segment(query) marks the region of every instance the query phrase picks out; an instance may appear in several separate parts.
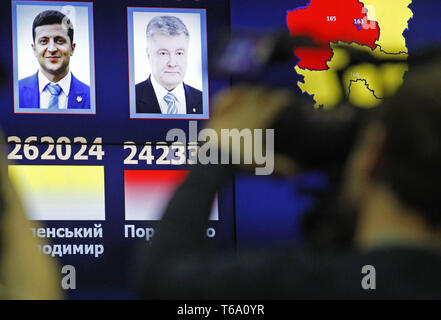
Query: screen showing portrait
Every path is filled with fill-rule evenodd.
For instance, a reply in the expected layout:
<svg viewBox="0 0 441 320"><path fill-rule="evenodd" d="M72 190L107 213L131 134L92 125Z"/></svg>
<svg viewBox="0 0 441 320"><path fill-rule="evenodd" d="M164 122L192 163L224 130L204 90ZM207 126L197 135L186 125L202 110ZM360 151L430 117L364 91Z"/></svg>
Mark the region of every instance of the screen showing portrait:
<svg viewBox="0 0 441 320"><path fill-rule="evenodd" d="M198 134L209 117L208 99L231 85L227 79L219 79L213 74L208 82L207 56L214 54L221 32L228 29L230 12L227 0L172 0L168 1L144 0L116 0L56 1L12 0L0 7L0 47L0 100L4 105L0 117L0 129L4 134L7 145L4 156L8 158L8 175L28 218L40 226L29 231L34 237L48 242L38 248L42 254L56 258L60 266L73 265L77 274L75 290L63 290L69 299L126 298L133 295L131 262L141 244L150 245L169 201L194 164ZM218 192L204 231L206 242L221 246L234 246L234 190L231 178L224 188ZM186 135L185 145L172 144L169 138L176 130ZM172 26L172 31L163 28L164 21ZM146 82L151 83L151 91L146 91ZM182 208L183 215L189 215L188 209Z"/></svg>
<svg viewBox="0 0 441 320"><path fill-rule="evenodd" d="M130 97L130 118L169 119L208 119L208 80L207 71L206 24L205 9L141 8L128 7L128 34Z"/></svg>
<svg viewBox="0 0 441 320"><path fill-rule="evenodd" d="M13 1L12 6L14 77L14 113L74 114L96 114L95 98L93 20L92 3L40 1Z"/></svg>

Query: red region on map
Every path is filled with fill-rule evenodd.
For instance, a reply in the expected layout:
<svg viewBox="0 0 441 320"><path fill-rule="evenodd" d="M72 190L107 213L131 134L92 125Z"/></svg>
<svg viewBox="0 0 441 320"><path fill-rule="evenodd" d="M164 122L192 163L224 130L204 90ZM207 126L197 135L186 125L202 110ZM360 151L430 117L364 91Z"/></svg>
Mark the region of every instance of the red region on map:
<svg viewBox="0 0 441 320"><path fill-rule="evenodd" d="M357 0L340 0L336 1L322 0L311 0L307 6L287 12L287 23L291 36L309 36L318 44L326 46L326 48L299 48L295 49L294 54L300 59L298 66L303 69L316 70L328 70L327 62L333 57L333 52L330 46L330 42L334 42L341 41L349 43L354 42L361 45L366 45L373 49L377 48L375 42L379 39L380 31L377 22L367 20L366 11L363 4ZM370 27L366 28L362 27L362 23Z"/></svg>

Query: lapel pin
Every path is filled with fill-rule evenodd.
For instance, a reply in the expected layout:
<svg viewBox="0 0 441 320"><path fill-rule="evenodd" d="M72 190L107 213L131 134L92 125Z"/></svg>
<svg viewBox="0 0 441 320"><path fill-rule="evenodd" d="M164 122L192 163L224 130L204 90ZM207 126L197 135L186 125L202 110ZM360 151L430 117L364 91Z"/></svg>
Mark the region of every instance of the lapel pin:
<svg viewBox="0 0 441 320"><path fill-rule="evenodd" d="M196 110L197 109L193 108L193 112L196 112Z"/></svg>
<svg viewBox="0 0 441 320"><path fill-rule="evenodd" d="M81 96L77 96L76 100L77 100L78 103L82 102L83 98Z"/></svg>

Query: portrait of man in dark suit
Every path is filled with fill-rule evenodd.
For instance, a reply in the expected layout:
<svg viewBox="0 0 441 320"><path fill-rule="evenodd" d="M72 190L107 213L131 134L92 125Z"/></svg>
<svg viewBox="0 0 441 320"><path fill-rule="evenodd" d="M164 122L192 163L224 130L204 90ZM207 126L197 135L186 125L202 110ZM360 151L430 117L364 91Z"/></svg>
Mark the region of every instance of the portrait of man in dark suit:
<svg viewBox="0 0 441 320"><path fill-rule="evenodd" d="M135 88L136 96L136 113L147 113L166 114L172 116L178 114L203 114L202 97L202 92L199 90L188 85L183 82L187 69L189 42L190 35L186 26L178 17L172 16L156 16L150 20L146 28L147 46L146 51L151 70L150 76L144 81L137 84Z"/></svg>
<svg viewBox="0 0 441 320"><path fill-rule="evenodd" d="M32 108L54 112L71 109L90 109L90 87L76 78L70 70L70 59L74 54L76 45L74 42L74 29L72 24L66 15L61 12L54 10L47 10L38 14L33 21L32 30L33 42L31 45L33 53L39 64L39 70L34 74L19 81L19 108Z"/></svg>

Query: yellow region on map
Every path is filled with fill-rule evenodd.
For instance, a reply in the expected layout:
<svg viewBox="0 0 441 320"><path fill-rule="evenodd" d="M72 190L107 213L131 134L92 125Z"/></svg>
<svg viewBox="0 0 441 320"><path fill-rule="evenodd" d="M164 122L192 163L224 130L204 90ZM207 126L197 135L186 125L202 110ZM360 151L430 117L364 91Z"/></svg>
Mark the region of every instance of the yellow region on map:
<svg viewBox="0 0 441 320"><path fill-rule="evenodd" d="M316 71L295 67L296 72L305 78L297 84L301 90L312 96L316 107L321 106L325 109L331 108L341 101L343 93L348 95L349 102L361 107L370 108L379 105L384 97L393 95L403 83L404 76L408 68L406 61L407 55L406 41L403 32L408 28L408 20L413 17L413 12L407 7L411 4L411 0L363 0L361 3L365 4L369 20L377 21L380 29L380 39L375 43L379 46L374 50L368 47L353 43L349 44L340 42L330 44L334 54L328 65L329 69ZM363 50L380 59L397 60L398 63L386 63L378 67L368 63L352 66L344 72L341 84L337 73L346 67L349 62L349 57L343 48L350 47L354 49Z"/></svg>
<svg viewBox="0 0 441 320"><path fill-rule="evenodd" d="M299 68L298 66L294 67L296 72L304 77L303 81L298 83L299 88L303 91L313 96L314 101L316 102L316 107L321 105L325 108L334 106L340 101L343 95L342 88L339 82L339 78L337 72L345 67L349 63L349 58L347 54L344 50L337 48L333 49L334 54L330 62L328 62L329 69L327 70L313 71Z"/></svg>
<svg viewBox="0 0 441 320"><path fill-rule="evenodd" d="M404 75L408 68L406 63L386 64L379 67L367 63L351 66L343 75L343 84L339 83L338 71L342 69L348 64L349 58L343 48L336 48L336 44L332 44L334 55L328 65L330 70L313 71L296 67L296 72L304 77L304 81L298 83L301 90L312 95L317 107L321 105L326 109L335 106L342 99L342 84L345 89L345 94L349 94L349 101L354 104L363 107L375 107L380 103L382 98L393 94L402 84ZM346 45L339 43L337 44L343 47L351 47L369 51L373 54L379 56L388 56L387 58L401 60L407 58L407 54L397 55L387 55L381 52L378 47L374 52L368 47L356 44Z"/></svg>
<svg viewBox="0 0 441 320"><path fill-rule="evenodd" d="M413 0L361 0L367 10L367 16L368 20L377 21L380 27L380 36L376 44L380 46L382 50L388 53L400 53L402 52L407 53L408 51L403 33L408 27L409 20L413 17L413 13L409 7Z"/></svg>

